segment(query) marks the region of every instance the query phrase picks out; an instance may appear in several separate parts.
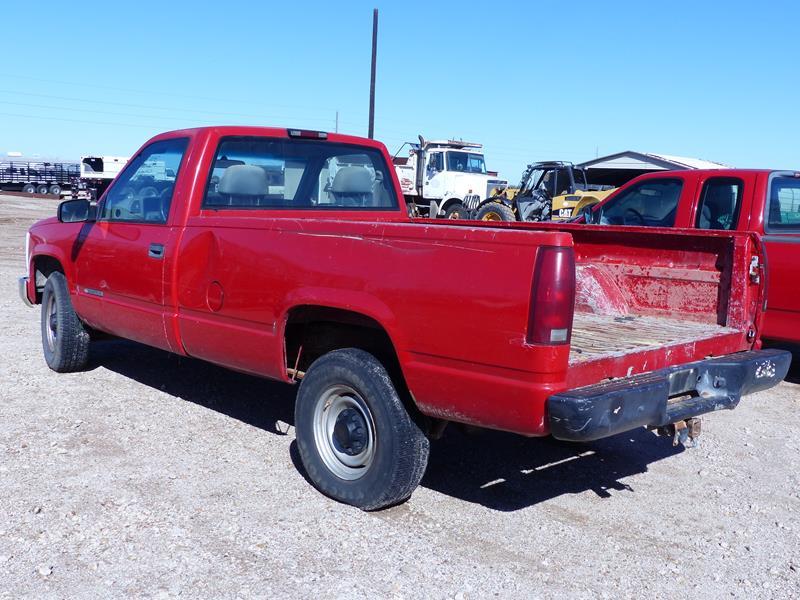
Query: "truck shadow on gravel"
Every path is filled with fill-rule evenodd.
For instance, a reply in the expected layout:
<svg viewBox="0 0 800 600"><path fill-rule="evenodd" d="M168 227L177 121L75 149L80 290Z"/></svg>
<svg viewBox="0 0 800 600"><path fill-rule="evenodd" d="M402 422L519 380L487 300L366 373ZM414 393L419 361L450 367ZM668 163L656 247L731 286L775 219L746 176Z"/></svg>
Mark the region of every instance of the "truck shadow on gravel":
<svg viewBox="0 0 800 600"><path fill-rule="evenodd" d="M514 511L567 494L592 491L602 498L611 498L612 491L635 492L634 488L622 481L626 477L646 472L650 464L683 452L683 446L673 446L671 439L660 437L645 429L639 429L607 439L584 444L563 442L550 438L530 438L488 430L467 434L453 426L442 439L433 444L429 466L421 485L439 492L501 511Z"/></svg>
<svg viewBox="0 0 800 600"><path fill-rule="evenodd" d="M589 444L571 444L547 438L528 438L496 431L480 430L469 433L457 425L450 425L441 440L432 442L429 465L421 485L445 495L501 511L515 511L562 495L592 491L601 497L610 497L612 491L635 492L623 479L647 471L650 464L682 452L682 446L673 447L670 439L660 438L643 429ZM294 425L294 400L296 389L284 384L238 373L202 361L182 357L128 341L112 340L92 344L89 369L103 367L157 390L218 412L273 434L287 435L287 425ZM291 446L291 459L302 476L306 478L294 441Z"/></svg>
<svg viewBox="0 0 800 600"><path fill-rule="evenodd" d="M293 425L295 389L282 383L235 372L203 361L184 357L125 340L107 340L91 344L89 370L102 367L173 396L216 411L253 426L277 435L286 435L286 425Z"/></svg>

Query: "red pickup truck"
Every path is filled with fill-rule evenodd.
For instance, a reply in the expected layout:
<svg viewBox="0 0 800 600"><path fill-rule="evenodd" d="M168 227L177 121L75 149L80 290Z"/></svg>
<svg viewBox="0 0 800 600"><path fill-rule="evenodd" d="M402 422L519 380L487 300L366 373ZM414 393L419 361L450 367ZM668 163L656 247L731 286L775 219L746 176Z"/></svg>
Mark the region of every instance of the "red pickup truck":
<svg viewBox="0 0 800 600"><path fill-rule="evenodd" d="M595 223L640 226L690 228L706 230L754 232L760 235L763 242L767 284L767 308L760 334L765 340L800 345L800 296L797 292L797 278L800 273L800 172L760 170L721 169L650 173L631 181L592 209L589 220Z"/></svg>
<svg viewBox="0 0 800 600"><path fill-rule="evenodd" d="M640 229L565 224L539 231L533 223L411 222L386 147L372 140L313 131L244 127L210 127L166 133L151 139L138 151L95 206L82 199L61 203L57 216L32 225L26 245L27 274L19 280L24 302L42 305L41 329L46 363L58 372L81 370L94 333L109 334L299 386L295 416L298 450L311 481L325 494L369 511L408 499L425 471L431 438L449 421L567 440L593 440L644 426L696 433L697 415L736 406L742 395L775 386L789 370L789 353L759 349L764 282L750 268L763 257L757 237L748 233L672 231L656 234Z"/></svg>

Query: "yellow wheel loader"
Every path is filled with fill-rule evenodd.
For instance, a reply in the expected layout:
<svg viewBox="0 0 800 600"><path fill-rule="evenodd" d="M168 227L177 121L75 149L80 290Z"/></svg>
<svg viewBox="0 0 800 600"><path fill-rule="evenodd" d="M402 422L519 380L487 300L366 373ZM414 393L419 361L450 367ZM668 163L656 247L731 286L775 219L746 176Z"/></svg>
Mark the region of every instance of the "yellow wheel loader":
<svg viewBox="0 0 800 600"><path fill-rule="evenodd" d="M481 220L498 221L565 221L580 215L583 210L601 201L613 191L613 186L588 185L585 170L575 167L571 162L549 161L528 165L517 188L509 188L479 204L473 213L473 218Z"/></svg>

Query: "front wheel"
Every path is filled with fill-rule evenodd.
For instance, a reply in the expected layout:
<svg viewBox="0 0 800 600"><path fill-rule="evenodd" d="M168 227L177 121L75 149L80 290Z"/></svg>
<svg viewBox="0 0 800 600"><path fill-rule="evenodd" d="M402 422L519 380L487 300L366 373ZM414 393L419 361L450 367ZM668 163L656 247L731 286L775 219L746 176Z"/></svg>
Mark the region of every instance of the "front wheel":
<svg viewBox="0 0 800 600"><path fill-rule="evenodd" d="M444 217L447 219L469 219L469 213L461 202L455 202L450 204L446 210Z"/></svg>
<svg viewBox="0 0 800 600"><path fill-rule="evenodd" d="M315 361L304 376L297 397L295 412L296 437L300 457L311 481L321 492L336 500L366 510L376 510L397 504L409 498L424 474L429 454L429 442L406 410L385 368L374 356L362 350L350 348L331 352Z"/></svg>
<svg viewBox="0 0 800 600"><path fill-rule="evenodd" d="M54 272L48 278L45 285L42 298L41 326L43 350L46 364L55 372L72 372L81 370L87 364L90 338L73 308L68 292L66 279L62 273Z"/></svg>

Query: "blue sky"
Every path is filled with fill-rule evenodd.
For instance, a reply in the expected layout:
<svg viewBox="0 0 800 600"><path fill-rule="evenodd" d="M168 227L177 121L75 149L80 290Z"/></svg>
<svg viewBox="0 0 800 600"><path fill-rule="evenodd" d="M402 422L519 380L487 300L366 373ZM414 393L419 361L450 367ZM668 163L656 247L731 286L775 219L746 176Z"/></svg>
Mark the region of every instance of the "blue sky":
<svg viewBox="0 0 800 600"><path fill-rule="evenodd" d="M627 149L700 157L742 167L800 168L800 3L796 2L527 2L266 2L137 2L12 2L3 8L4 23L31 23L30 27L3 27L0 93L0 150L75 160L82 154L130 155L150 136L165 130L208 124L256 124L333 130L338 109L340 131L366 136L372 8L380 8L376 134L392 151L421 132L427 138L456 137L485 143L488 167L515 181L528 161L551 159L578 161Z"/></svg>

